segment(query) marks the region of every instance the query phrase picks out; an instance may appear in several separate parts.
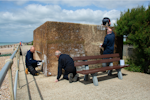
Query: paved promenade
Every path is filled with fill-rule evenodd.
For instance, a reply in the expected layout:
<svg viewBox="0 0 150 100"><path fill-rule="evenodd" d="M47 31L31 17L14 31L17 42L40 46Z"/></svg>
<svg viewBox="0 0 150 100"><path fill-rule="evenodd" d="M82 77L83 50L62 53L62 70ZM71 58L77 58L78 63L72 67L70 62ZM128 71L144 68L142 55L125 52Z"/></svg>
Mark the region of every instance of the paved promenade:
<svg viewBox="0 0 150 100"><path fill-rule="evenodd" d="M123 76L123 80L119 80L115 71L113 72L113 76L109 76L108 77L106 73L98 73L99 86L94 86L92 82L92 78L90 76L91 80L87 82L83 81L83 75L80 74L80 81L74 83L70 83L66 80L62 80L57 83L54 82L56 78L56 76L45 77L41 72L39 76L33 76L29 74L27 76L29 88L30 93L32 100L39 100L43 99L44 100L150 100L150 75L142 73L134 72L130 72L123 69L122 70ZM26 78L24 70L25 65L24 67L25 56L21 57L20 58L20 68L19 75L20 87L22 88L17 90L17 100L29 100L29 97L27 87ZM23 46L22 49L24 55L26 52L30 47L28 46ZM23 62L22 59L22 57L23 58Z"/></svg>

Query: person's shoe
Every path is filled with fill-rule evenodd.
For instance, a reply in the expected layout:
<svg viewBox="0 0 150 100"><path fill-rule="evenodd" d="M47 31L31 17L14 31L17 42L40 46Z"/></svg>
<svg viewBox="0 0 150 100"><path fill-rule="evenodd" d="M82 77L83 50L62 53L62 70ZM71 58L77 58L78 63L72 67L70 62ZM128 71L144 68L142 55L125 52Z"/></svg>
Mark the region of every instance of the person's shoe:
<svg viewBox="0 0 150 100"><path fill-rule="evenodd" d="M73 82L77 82L79 80L79 76L80 75L76 74L73 79Z"/></svg>
<svg viewBox="0 0 150 100"><path fill-rule="evenodd" d="M40 73L35 73L34 77L35 76L38 76L39 74Z"/></svg>
<svg viewBox="0 0 150 100"><path fill-rule="evenodd" d="M112 74L108 74L108 76L112 76Z"/></svg>
<svg viewBox="0 0 150 100"><path fill-rule="evenodd" d="M77 80L78 81L81 79L78 77Z"/></svg>
<svg viewBox="0 0 150 100"><path fill-rule="evenodd" d="M71 73L67 76L69 76L69 83L72 83L73 79L73 74Z"/></svg>
<svg viewBox="0 0 150 100"><path fill-rule="evenodd" d="M26 68L25 73L28 74L28 68Z"/></svg>

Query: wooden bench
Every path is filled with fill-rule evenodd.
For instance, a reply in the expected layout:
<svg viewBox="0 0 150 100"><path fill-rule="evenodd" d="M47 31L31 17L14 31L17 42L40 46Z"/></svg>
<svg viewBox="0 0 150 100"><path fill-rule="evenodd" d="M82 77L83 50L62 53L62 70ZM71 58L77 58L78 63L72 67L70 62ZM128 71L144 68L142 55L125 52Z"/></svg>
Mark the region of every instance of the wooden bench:
<svg viewBox="0 0 150 100"><path fill-rule="evenodd" d="M130 66L128 65L126 65L122 66L118 64L119 65L114 65L114 67L112 62L119 62L120 60L119 54L117 53L115 54L106 54L104 55L90 56L74 57L73 60L74 60L74 64L76 67L79 66L86 65L86 68L84 68L88 70L77 71L77 73L84 74L85 76L84 75L84 80L87 81L89 80L89 74L91 74L93 81L94 85L97 86L98 86L97 72L101 72L105 71L109 70L107 71L111 70L116 69L116 70L118 73L118 78L121 79L122 79L122 77L121 68L128 67ZM111 66L102 67L100 68L90 69L88 68L89 66L87 65L95 64L99 64L102 63L110 63ZM92 60L93 59L97 59L93 61L89 61L87 60Z"/></svg>

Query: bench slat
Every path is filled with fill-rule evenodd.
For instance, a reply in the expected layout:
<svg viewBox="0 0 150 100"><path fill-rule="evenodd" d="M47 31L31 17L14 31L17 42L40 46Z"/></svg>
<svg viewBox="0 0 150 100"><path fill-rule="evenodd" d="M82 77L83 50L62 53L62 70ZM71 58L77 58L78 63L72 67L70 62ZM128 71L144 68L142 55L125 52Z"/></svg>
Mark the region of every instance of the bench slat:
<svg viewBox="0 0 150 100"><path fill-rule="evenodd" d="M83 74L87 75L85 74L91 74L102 71L110 70L114 69L118 69L126 67L129 67L129 65L119 66L121 65L117 65L115 66L110 66L99 68L87 70L77 71L77 73Z"/></svg>
<svg viewBox="0 0 150 100"><path fill-rule="evenodd" d="M119 57L119 53L115 53L117 54L108 54L95 56L89 56L75 57L73 59L74 61L81 60L95 59L106 58L115 57Z"/></svg>
<svg viewBox="0 0 150 100"><path fill-rule="evenodd" d="M92 64L105 63L110 62L119 61L121 59L119 58L114 58L110 59L104 59L100 60L90 61L84 62L86 61L80 62L74 62L74 66L88 65Z"/></svg>

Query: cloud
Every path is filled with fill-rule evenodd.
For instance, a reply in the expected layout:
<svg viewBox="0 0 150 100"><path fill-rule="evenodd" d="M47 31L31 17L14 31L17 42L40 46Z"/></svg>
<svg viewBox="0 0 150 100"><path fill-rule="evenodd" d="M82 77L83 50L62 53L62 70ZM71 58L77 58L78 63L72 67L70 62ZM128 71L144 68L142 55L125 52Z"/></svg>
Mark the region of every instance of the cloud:
<svg viewBox="0 0 150 100"><path fill-rule="evenodd" d="M42 24L47 21L52 21L69 22L82 23L91 24L95 24L100 25L103 17L109 17L112 21L112 23L115 23L117 17L118 18L120 16L120 12L117 10L104 11L98 10L94 11L91 9L82 9L74 10L76 11L63 9L60 6L56 5L48 5L44 6L36 4L32 4L27 6L23 9L19 10L15 12L0 12L0 25L1 29L0 33L6 33L4 34L0 34L4 37L10 36L16 38L14 37L15 35L19 38L15 40L19 41L30 41L28 40L33 39L33 31ZM20 34L18 35L15 34ZM26 37L26 40L25 39Z"/></svg>
<svg viewBox="0 0 150 100"><path fill-rule="evenodd" d="M26 3L27 2L29 1L27 0L20 0L16 2L18 6L19 5L22 5Z"/></svg>
<svg viewBox="0 0 150 100"><path fill-rule="evenodd" d="M149 6L146 6L145 9L147 10Z"/></svg>
<svg viewBox="0 0 150 100"><path fill-rule="evenodd" d="M103 17L109 17L111 20L112 26L120 16L120 10L124 9L129 8L137 7L140 3L141 6L143 3L147 6L145 7L148 8L147 3L144 2L148 0L32 0L32 4L31 5L29 0L0 0L1 1L13 1L17 4L16 8L9 10L0 10L0 41L14 42L19 41L24 41L28 42L33 40L33 31L38 27L47 21L71 22L75 23L94 24L98 25L102 24L102 21ZM93 10L92 7L93 7L96 6L101 9L102 8L104 9L102 10ZM61 8L64 6L70 7L73 10ZM90 6L93 6L89 8L86 8ZM116 9L120 8L119 9L119 10ZM20 8L23 7L25 8Z"/></svg>
<svg viewBox="0 0 150 100"><path fill-rule="evenodd" d="M21 41L32 41L33 39L33 31L38 27L47 21L51 21L70 22L76 23L95 24L99 25L103 23L102 22L103 17L109 17L111 20L112 24L116 22L116 19L120 17L120 11L113 9L114 10L104 11L99 10L85 9L71 10L63 9L58 5L45 5L35 4L31 4L29 5L28 5L22 9L16 10L13 12L0 12L0 28L1 26L0 33L0 40L2 41L14 41L12 42ZM3 37L5 37L5 40L4 39Z"/></svg>
<svg viewBox="0 0 150 100"><path fill-rule="evenodd" d="M32 1L48 4L63 5L74 7L82 7L94 5L95 6L108 9L114 9L122 7L129 8L137 7L137 5L142 5L144 1L145 2L147 2L150 0L32 0ZM17 5L21 5L26 3L31 1L29 0L4 0L6 1L12 1L16 2ZM0 1L4 1L2 0L0 0Z"/></svg>
<svg viewBox="0 0 150 100"><path fill-rule="evenodd" d="M3 16L0 16L0 23L8 23L12 22L26 24L32 24L43 23L45 21L49 20L64 21L68 21L68 20L73 22L74 21L82 22L83 20L84 22L87 21L88 23L92 22L93 24L93 20L96 22L94 22L95 24L99 24L98 20L99 21L102 20L103 17L110 17L112 19L118 18L120 15L120 11L116 10L104 11L99 10L95 10L95 11L91 9L82 9L74 10L76 11L63 9L60 6L56 5L47 5L45 6L36 4L32 4L27 6L24 9L16 11L17 12L0 12L0 14Z"/></svg>

